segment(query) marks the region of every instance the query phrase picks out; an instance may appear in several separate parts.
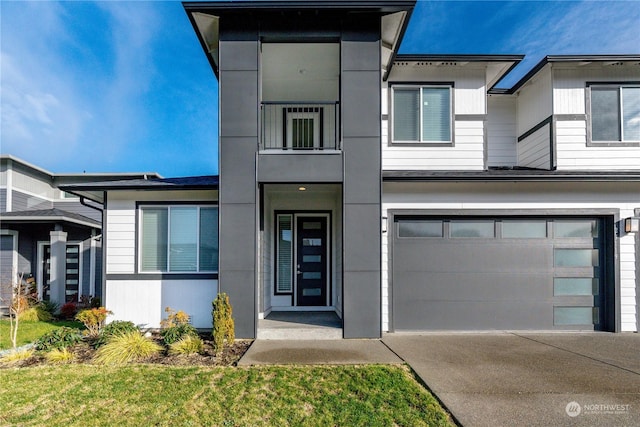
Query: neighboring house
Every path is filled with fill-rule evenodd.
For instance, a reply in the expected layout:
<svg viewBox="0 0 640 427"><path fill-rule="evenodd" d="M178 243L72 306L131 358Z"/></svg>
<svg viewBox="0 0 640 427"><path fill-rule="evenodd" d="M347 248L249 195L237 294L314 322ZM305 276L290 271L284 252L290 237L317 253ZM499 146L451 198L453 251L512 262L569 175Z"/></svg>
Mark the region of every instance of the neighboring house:
<svg viewBox="0 0 640 427"><path fill-rule="evenodd" d="M342 319L344 338L378 338L382 332L440 330L577 330L638 331L640 233L624 229L640 217L640 55L548 56L510 90L494 88L522 59L519 55L402 55L397 52L416 1L316 1L185 2L186 11L219 82L219 178L143 181L130 187L117 183L68 186L64 189L106 205L106 303L116 317L157 327L167 304L191 313L197 326L210 326L210 301L218 290L230 294L238 337L256 338L261 319L274 311L333 311ZM188 253L190 262L172 267L173 255ZM218 235L216 248L205 249L214 233ZM174 222L186 237L172 236Z"/></svg>
<svg viewBox="0 0 640 427"><path fill-rule="evenodd" d="M60 190L58 186L64 184L105 180L139 178L145 174L55 174L9 155L0 155L0 275L2 287L0 306L5 312L9 304L11 287L21 276L24 280L31 276L36 279L39 298L54 301L60 304L71 301L78 302L81 296L102 297L101 231L102 211L99 206Z"/></svg>

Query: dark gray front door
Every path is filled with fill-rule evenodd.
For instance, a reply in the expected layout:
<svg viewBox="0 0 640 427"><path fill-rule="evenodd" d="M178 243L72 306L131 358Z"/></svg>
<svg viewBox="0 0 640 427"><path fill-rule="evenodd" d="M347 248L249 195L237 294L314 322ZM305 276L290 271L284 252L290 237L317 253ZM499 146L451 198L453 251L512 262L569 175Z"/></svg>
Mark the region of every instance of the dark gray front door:
<svg viewBox="0 0 640 427"><path fill-rule="evenodd" d="M309 217L297 217L297 241L296 302L296 306L325 306L327 302L327 217Z"/></svg>

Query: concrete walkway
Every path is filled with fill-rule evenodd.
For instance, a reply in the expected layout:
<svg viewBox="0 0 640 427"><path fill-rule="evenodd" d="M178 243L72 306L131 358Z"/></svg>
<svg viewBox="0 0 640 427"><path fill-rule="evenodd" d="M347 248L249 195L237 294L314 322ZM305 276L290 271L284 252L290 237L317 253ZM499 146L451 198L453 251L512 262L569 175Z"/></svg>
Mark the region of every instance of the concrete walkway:
<svg viewBox="0 0 640 427"><path fill-rule="evenodd" d="M241 366L254 365L286 365L295 364L299 365L338 364L398 364L402 363L401 359L391 351L379 340L341 340L256 340L237 364Z"/></svg>
<svg viewBox="0 0 640 427"><path fill-rule="evenodd" d="M383 342L408 363L460 423L465 427L484 426L640 426L640 334L578 333L535 334L531 333L506 333L486 334L473 334L385 335Z"/></svg>

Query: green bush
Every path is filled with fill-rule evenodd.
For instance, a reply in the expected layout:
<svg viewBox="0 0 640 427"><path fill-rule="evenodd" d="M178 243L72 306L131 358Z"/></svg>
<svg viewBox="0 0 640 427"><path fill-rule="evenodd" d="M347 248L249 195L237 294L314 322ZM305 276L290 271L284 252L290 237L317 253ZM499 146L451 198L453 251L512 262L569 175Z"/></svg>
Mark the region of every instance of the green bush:
<svg viewBox="0 0 640 427"><path fill-rule="evenodd" d="M213 322L213 328L212 332L213 338L213 344L216 354L220 354L222 351L226 340L227 345L233 345L235 339L234 322L232 315L232 307L230 303L228 295L225 293L219 293L216 298L212 303L213 308L212 312Z"/></svg>
<svg viewBox="0 0 640 427"><path fill-rule="evenodd" d="M55 302L51 301L46 301L45 300L38 302L38 306L42 308L42 310L43 310L51 314L52 317L56 317L55 316L59 309L59 305Z"/></svg>
<svg viewBox="0 0 640 427"><path fill-rule="evenodd" d="M60 349L70 347L82 341L82 333L77 329L66 327L61 327L45 334L38 339L35 343L36 350L43 351L50 351L54 349Z"/></svg>
<svg viewBox="0 0 640 427"><path fill-rule="evenodd" d="M99 336L100 332L104 326L107 316L113 313L102 306L98 308L94 308L81 310L75 317L75 319L83 323L87 330L87 335L91 337L96 338Z"/></svg>
<svg viewBox="0 0 640 427"><path fill-rule="evenodd" d="M163 341L166 346L169 346L187 336L199 337L197 331L195 327L189 324L177 324L179 325L172 326L162 330L161 334Z"/></svg>
<svg viewBox="0 0 640 427"><path fill-rule="evenodd" d="M19 320L24 321L45 321L45 322L53 320L52 314L45 310L39 305L34 306L29 308L19 314Z"/></svg>
<svg viewBox="0 0 640 427"><path fill-rule="evenodd" d="M151 357L160 353L163 349L159 344L144 336L140 332L136 331L115 335L103 346L98 349L94 357L95 362L101 364L125 364L131 362L143 361Z"/></svg>
<svg viewBox="0 0 640 427"><path fill-rule="evenodd" d="M171 344L169 348L169 355L189 355L198 353L202 353L204 349L204 345L202 340L200 337L191 335L186 335L179 340Z"/></svg>
<svg viewBox="0 0 640 427"><path fill-rule="evenodd" d="M109 339L115 335L121 335L125 333L135 332L139 332L139 328L133 323L129 321L116 320L104 326L101 331L98 338L94 343L94 345L96 348L106 344L109 340Z"/></svg>

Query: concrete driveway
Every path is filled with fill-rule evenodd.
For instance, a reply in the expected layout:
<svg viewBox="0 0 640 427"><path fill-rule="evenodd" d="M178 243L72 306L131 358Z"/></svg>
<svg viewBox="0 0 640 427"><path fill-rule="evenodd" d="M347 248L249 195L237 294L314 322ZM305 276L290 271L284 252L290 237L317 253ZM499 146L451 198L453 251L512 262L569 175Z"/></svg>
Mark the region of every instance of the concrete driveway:
<svg viewBox="0 0 640 427"><path fill-rule="evenodd" d="M448 409L459 423L466 427L479 426L575 426L640 426L640 334L580 333L498 333L492 334L478 333L474 334L434 334L422 335L390 334L384 335L383 342L408 363Z"/></svg>

